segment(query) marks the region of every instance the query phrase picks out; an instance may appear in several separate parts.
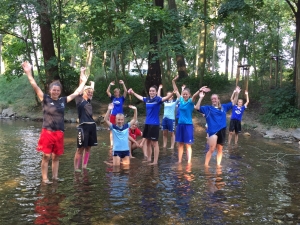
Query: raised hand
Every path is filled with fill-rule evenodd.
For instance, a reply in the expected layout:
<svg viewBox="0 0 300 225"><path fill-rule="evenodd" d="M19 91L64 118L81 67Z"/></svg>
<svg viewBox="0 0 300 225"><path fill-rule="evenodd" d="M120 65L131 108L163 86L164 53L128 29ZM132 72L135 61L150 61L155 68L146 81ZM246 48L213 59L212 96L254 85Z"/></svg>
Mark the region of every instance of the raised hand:
<svg viewBox="0 0 300 225"><path fill-rule="evenodd" d="M121 84L124 84L124 81L123 80L119 80L120 85Z"/></svg>
<svg viewBox="0 0 300 225"><path fill-rule="evenodd" d="M186 87L186 85L184 83L181 88L182 88L183 91Z"/></svg>
<svg viewBox="0 0 300 225"><path fill-rule="evenodd" d="M86 82L88 78L85 74L86 68L85 67L81 67L80 71L81 71L80 75L80 79L82 82Z"/></svg>
<svg viewBox="0 0 300 225"><path fill-rule="evenodd" d="M111 85L115 85L115 81L113 81L109 84Z"/></svg>
<svg viewBox="0 0 300 225"><path fill-rule="evenodd" d="M111 102L108 106L108 109L111 110L114 108L113 102L112 104Z"/></svg>
<svg viewBox="0 0 300 225"><path fill-rule="evenodd" d="M30 72L31 72L32 68L32 65L27 61L26 61L21 64L25 73Z"/></svg>
<svg viewBox="0 0 300 225"><path fill-rule="evenodd" d="M246 89L245 91L245 95L248 95L248 91Z"/></svg>
<svg viewBox="0 0 300 225"><path fill-rule="evenodd" d="M179 75L178 75L172 80L175 81L179 78Z"/></svg>
<svg viewBox="0 0 300 225"><path fill-rule="evenodd" d="M160 89L164 87L163 86L161 83L159 86Z"/></svg>
<svg viewBox="0 0 300 225"><path fill-rule="evenodd" d="M204 86L200 88L199 91L202 92L209 92L212 90L206 86Z"/></svg>
<svg viewBox="0 0 300 225"><path fill-rule="evenodd" d="M235 92L240 93L241 89L238 85L235 89Z"/></svg>
<svg viewBox="0 0 300 225"><path fill-rule="evenodd" d="M137 109L136 106L131 105L127 106L132 109Z"/></svg>
<svg viewBox="0 0 300 225"><path fill-rule="evenodd" d="M128 94L132 94L133 92L132 88L131 87L128 91L127 90Z"/></svg>
<svg viewBox="0 0 300 225"><path fill-rule="evenodd" d="M205 95L206 94L202 91L200 91L199 96L201 98L203 98Z"/></svg>

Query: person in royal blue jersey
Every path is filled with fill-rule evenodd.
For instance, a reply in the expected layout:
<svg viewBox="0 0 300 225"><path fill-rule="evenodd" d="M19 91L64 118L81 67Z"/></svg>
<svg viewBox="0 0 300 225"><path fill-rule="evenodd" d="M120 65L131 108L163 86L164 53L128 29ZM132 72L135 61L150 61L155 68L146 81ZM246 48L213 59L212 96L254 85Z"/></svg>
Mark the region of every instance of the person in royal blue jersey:
<svg viewBox="0 0 300 225"><path fill-rule="evenodd" d="M87 80L85 73L85 68L81 68L81 75L80 77L82 81L79 86L74 93L66 97L59 97L62 91L62 87L59 81L52 82L49 86L49 95L43 93L31 74L32 66L27 61L22 63L23 70L26 74L31 85L42 103L43 107L43 122L42 129L38 143L37 150L43 153L41 165L42 181L47 184L53 183L48 180L48 166L50 158L52 158L52 180L59 180L58 176L59 160L60 155L62 155L64 151L64 145L63 141L64 137L64 115L65 105L76 97L80 93L84 86Z"/></svg>
<svg viewBox="0 0 300 225"><path fill-rule="evenodd" d="M128 107L134 110L134 114L133 118L129 123L125 123L125 118L123 114L119 113L116 116L116 124L112 124L109 120L109 116L111 109L112 111L114 107L113 103L109 104L108 109L105 116L105 121L108 125L112 132L113 136L114 145L113 146L113 166L120 166L121 160L123 165L129 165L130 163L130 149L128 137L129 137L129 130L130 126L136 122L137 118L137 108L131 105Z"/></svg>
<svg viewBox="0 0 300 225"><path fill-rule="evenodd" d="M234 105L232 111L232 112L229 129L228 145L230 145L233 133L235 132L235 145L237 145L238 139L238 135L241 131L241 122L244 111L247 107L249 102L249 98L248 91L245 91L246 98L246 102L243 106L243 101L242 99L238 99L237 105Z"/></svg>
<svg viewBox="0 0 300 225"><path fill-rule="evenodd" d="M111 112L110 117L110 121L112 124L116 124L116 115L119 113L123 114L123 107L126 97L127 93L127 89L123 80L120 80L119 83L123 85L123 89L124 89L123 95L120 94L120 90L119 88L115 88L114 90L114 94L112 95L110 91L111 86L115 85L115 83L113 80L109 85L106 92L114 106ZM111 131L110 133L110 138L111 146L113 146L112 133Z"/></svg>
<svg viewBox="0 0 300 225"><path fill-rule="evenodd" d="M164 102L164 113L162 121L163 137L163 148L165 148L167 147L167 143L168 133L170 133L171 139L170 148L168 149L174 149L175 139L175 113L176 105L178 104L179 100L179 99L174 100L173 97L173 93L171 92L167 92L167 94L172 94L172 97L168 100ZM161 89L164 87L161 85L159 85L158 94L158 96L161 96Z"/></svg>
<svg viewBox="0 0 300 225"><path fill-rule="evenodd" d="M131 89L128 90L129 94L133 94L140 100L146 103L146 115L145 126L143 132L143 136L146 140L147 150L147 161L150 162L152 157L152 145L154 148L154 158L153 162L148 165L153 165L158 163L159 149L158 140L159 136L160 118L159 120L160 107L163 102L171 98L173 94L174 93L169 93L167 96L163 97L157 96L157 86L153 86L149 88L149 97L144 97L136 93Z"/></svg>
<svg viewBox="0 0 300 225"><path fill-rule="evenodd" d="M175 140L178 144L178 163L181 163L183 154L184 144L186 147L187 157L187 163L191 163L192 152L192 148L191 145L193 144L194 140L194 129L192 119L192 115L194 108L194 102L195 98L197 95L197 93L194 94L191 99L191 94L189 89L188 88L184 88L181 93L181 96L180 94L177 90L176 81L179 77L178 75L172 80L172 84L178 99L179 99L179 106L178 110L180 115L176 129L176 133Z"/></svg>
<svg viewBox="0 0 300 225"><path fill-rule="evenodd" d="M207 131L209 136L208 140L209 144L209 149L206 155L205 162L205 166L208 166L213 152L217 147L217 166L221 166L222 154L223 146L225 142L226 128L226 113L231 109L236 102L237 98L233 98L235 92L241 91L237 86L233 93L231 99L233 101L225 104L221 104L219 97L216 93L211 96L211 101L212 105L200 106L203 99L205 95L206 86L203 87L198 90L199 93L199 99L195 107L196 110L205 115L206 121L208 127Z"/></svg>

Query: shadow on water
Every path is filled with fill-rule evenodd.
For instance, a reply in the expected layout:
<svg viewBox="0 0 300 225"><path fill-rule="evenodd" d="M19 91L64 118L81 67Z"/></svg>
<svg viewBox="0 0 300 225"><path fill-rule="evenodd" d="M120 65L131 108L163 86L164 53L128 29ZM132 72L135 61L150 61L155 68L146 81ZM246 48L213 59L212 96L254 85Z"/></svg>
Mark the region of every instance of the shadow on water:
<svg viewBox="0 0 300 225"><path fill-rule="evenodd" d="M109 134L107 130L98 131L98 146L92 149L89 166L93 170L85 170L79 173L73 173L73 160L76 143L76 130L74 124L67 124L65 135L65 152L60 161L59 175L65 181L48 185L41 184L40 171L41 156L35 149L39 135L41 124L32 122L3 120L0 123L0 206L0 224L251 224L295 224L300 223L300 177L299 173L300 165L300 157L298 145L283 145L280 141L241 136L239 146L224 146L224 154L222 167L216 167L216 157L214 153L211 162L211 167L207 168L203 167L205 154L205 133L197 132L193 149L192 164L176 164L177 158L177 150L161 149L158 166L148 166L140 161L143 157L141 151L137 150L129 168L122 168L118 170L107 165L102 162L111 160L111 151L108 146L109 142Z"/></svg>

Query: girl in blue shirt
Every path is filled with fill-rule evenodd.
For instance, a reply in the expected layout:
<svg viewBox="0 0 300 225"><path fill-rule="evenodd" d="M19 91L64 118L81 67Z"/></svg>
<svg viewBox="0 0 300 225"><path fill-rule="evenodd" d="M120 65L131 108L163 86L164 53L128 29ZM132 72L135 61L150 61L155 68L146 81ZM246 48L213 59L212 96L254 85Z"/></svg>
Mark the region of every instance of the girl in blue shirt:
<svg viewBox="0 0 300 225"><path fill-rule="evenodd" d="M158 143L159 133L159 129L160 121L159 117L160 107L163 102L171 98L173 94L174 93L168 93L166 97L161 97L157 96L157 88L156 86L152 86L149 90L149 97L143 97L134 92L131 88L128 92L130 95L131 93L135 95L138 99L146 103L146 113L145 126L143 132L143 136L146 140L147 150L147 161L150 162L152 157L152 145L154 148L154 158L153 162L148 165L153 165L158 163L159 149Z"/></svg>
<svg viewBox="0 0 300 225"><path fill-rule="evenodd" d="M221 166L222 154L223 146L225 142L226 128L226 114L233 106L236 102L236 98L233 97L235 93L240 91L239 87L236 88L233 93L231 99L233 101L225 104L221 104L219 97L216 93L211 96L211 101L212 105L202 106L200 107L202 101L205 95L206 86L203 87L199 89L199 99L195 107L196 110L205 115L206 121L208 127L207 132L209 136L208 138L209 148L208 152L206 154L205 162L205 166L208 166L211 158L212 153L214 152L215 148L217 148L217 166Z"/></svg>
<svg viewBox="0 0 300 225"><path fill-rule="evenodd" d="M179 100L179 106L178 110L180 114L180 115L176 129L175 141L178 143L178 163L182 163L182 158L184 146L185 143L187 154L187 159L188 163L191 163L192 151L191 145L193 144L194 140L194 129L192 119L192 113L194 109L194 101L197 94L196 92L190 99L191 93L190 95L190 90L187 88L183 89L180 96L175 81L179 78L178 74L172 81L173 87L177 96Z"/></svg>

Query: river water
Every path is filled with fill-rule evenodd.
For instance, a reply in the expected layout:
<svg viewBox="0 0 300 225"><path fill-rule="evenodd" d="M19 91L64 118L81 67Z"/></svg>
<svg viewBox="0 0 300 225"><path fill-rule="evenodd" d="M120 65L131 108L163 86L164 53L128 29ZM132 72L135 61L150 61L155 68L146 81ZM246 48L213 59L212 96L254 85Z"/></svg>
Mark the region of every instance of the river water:
<svg viewBox="0 0 300 225"><path fill-rule="evenodd" d="M216 168L216 157L212 156L211 167L207 169L203 166L205 153L205 133L201 130L194 133L196 142L193 146L192 166L183 161L182 165L176 165L177 155L176 151L161 149L158 166L149 166L140 162L143 157L140 149L135 153L129 169L123 168L118 172L102 162L110 159L109 140L109 134L107 130L98 131L98 140L99 146L92 149L89 166L93 170L80 173L73 173L73 160L76 144L76 126L72 124L66 124L65 140L65 153L60 159L59 177L65 181L48 185L41 184L40 164L41 156L35 149L42 123L23 121L0 120L0 224L144 224L300 224L300 150L297 144L285 145L278 141L240 135L239 146L230 149L225 144L222 168Z"/></svg>

